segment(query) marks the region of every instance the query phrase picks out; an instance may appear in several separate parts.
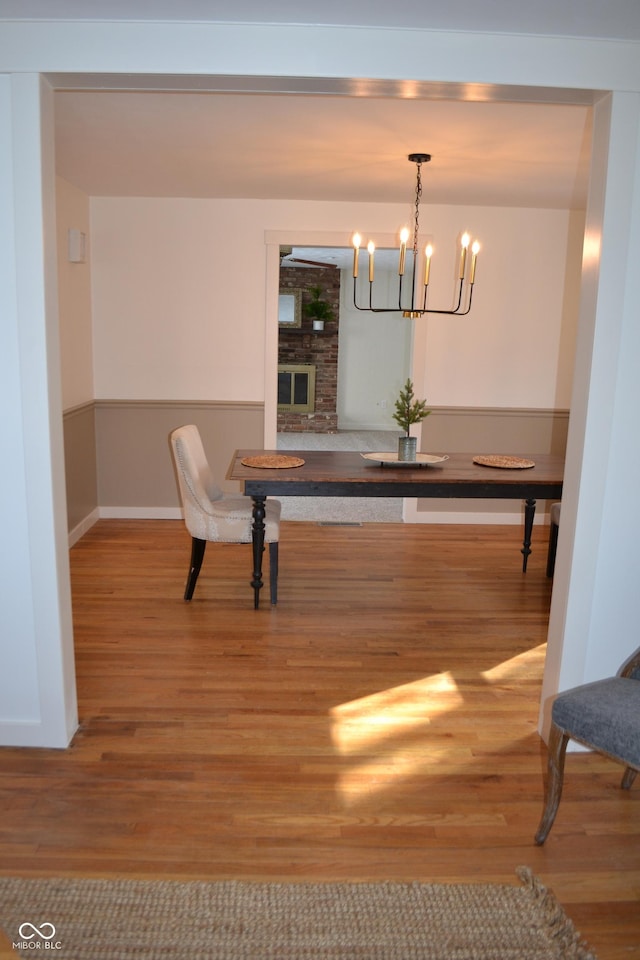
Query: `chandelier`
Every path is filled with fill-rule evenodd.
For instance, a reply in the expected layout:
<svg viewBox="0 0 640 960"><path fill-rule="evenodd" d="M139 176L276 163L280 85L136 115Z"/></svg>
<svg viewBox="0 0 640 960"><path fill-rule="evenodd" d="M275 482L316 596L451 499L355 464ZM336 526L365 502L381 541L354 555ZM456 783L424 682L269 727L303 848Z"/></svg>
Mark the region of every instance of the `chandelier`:
<svg viewBox="0 0 640 960"><path fill-rule="evenodd" d="M410 232L406 226L400 233L397 294L397 306L374 306L374 264L375 244L371 241L367 244L368 258L368 305L359 304L357 294L360 249L363 237L357 232L352 239L354 249L353 266L353 301L355 309L375 313L402 312L403 317L414 319L427 314L466 315L470 311L476 272L477 257L480 246L477 240L471 244L471 256L469 256L470 235L465 232L461 239L458 275L454 290L454 307L446 310L427 307L427 299L433 248L431 244L427 244L424 251L424 267L421 278L416 275L419 257L419 216L422 191L421 165L431 160L431 154L413 153L408 155L408 160L416 165L416 184L412 250L413 258L410 274L410 291L402 293Z"/></svg>

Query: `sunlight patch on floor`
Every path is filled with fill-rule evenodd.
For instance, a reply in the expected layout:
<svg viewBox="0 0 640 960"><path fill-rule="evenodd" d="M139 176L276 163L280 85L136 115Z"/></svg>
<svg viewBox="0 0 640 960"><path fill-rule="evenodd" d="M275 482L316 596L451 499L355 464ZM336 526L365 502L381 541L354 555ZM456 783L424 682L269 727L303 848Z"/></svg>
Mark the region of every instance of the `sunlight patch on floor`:
<svg viewBox="0 0 640 960"><path fill-rule="evenodd" d="M486 671L482 671L482 676L488 683L510 683L518 680L541 676L546 652L546 643L545 643L505 661Z"/></svg>
<svg viewBox="0 0 640 960"><path fill-rule="evenodd" d="M354 764L338 778L337 788L344 800L353 801L359 796L388 785L391 779L405 778L426 764L440 762L449 748L449 744L426 742L425 731L434 719L459 706L463 700L452 675L448 671L440 674L388 689L335 707L330 712L332 723L331 734L333 743L342 756L354 758Z"/></svg>
<svg viewBox="0 0 640 960"><path fill-rule="evenodd" d="M428 724L432 718L459 705L462 701L453 676L448 671L443 673L382 691L338 706L331 710L333 742L342 754L348 754L392 737L396 738L412 731L416 724Z"/></svg>

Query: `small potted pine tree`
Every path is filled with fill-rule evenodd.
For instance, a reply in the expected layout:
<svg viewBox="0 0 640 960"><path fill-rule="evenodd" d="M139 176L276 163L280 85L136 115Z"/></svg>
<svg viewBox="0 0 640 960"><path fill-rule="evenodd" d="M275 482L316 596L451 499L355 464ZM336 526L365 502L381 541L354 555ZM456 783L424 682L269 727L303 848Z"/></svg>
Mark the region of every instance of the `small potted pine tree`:
<svg viewBox="0 0 640 960"><path fill-rule="evenodd" d="M415 396L413 382L408 378L396 401L393 418L404 432L404 436L399 438L398 447L398 461L403 462L416 461L417 437L410 437L410 427L414 424L421 422L432 412L426 408L426 400L418 400Z"/></svg>

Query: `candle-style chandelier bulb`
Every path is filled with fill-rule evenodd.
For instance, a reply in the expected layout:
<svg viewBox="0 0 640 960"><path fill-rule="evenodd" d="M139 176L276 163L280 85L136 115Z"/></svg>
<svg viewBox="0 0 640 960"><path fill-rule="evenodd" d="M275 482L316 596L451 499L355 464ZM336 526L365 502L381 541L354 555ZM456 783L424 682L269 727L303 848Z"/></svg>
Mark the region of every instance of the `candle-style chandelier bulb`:
<svg viewBox="0 0 640 960"><path fill-rule="evenodd" d="M368 305L358 303L357 293L360 249L363 240L359 233L354 234L352 240L354 249L353 268L353 301L355 309L376 313L401 312L404 317L415 319L426 314L465 315L470 312L473 292L476 276L477 259L480 246L477 240L472 241L467 231L461 236L459 268L454 299L455 307L446 310L427 307L427 300L433 248L430 243L424 249L424 270L422 283L418 282L416 274L418 259L420 201L422 196L421 165L431 160L431 155L424 153L411 153L407 159L416 165L416 182L412 252L413 256L410 274L410 296L402 291L406 269L407 247L411 231L405 226L400 233L398 268L397 306L374 306L374 245L372 241L367 243L368 259L368 282L369 286ZM470 258L470 268L466 269Z"/></svg>

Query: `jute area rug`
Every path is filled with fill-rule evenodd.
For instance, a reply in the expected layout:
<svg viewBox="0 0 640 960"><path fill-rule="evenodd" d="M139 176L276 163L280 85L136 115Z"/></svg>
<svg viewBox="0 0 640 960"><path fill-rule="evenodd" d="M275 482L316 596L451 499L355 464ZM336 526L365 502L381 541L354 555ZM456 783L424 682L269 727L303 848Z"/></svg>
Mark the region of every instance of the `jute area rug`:
<svg viewBox="0 0 640 960"><path fill-rule="evenodd" d="M399 960L595 960L553 896L526 868L519 869L520 885L389 883L304 883L202 882L0 878L0 923L16 956L48 956L68 960L195 960Z"/></svg>

